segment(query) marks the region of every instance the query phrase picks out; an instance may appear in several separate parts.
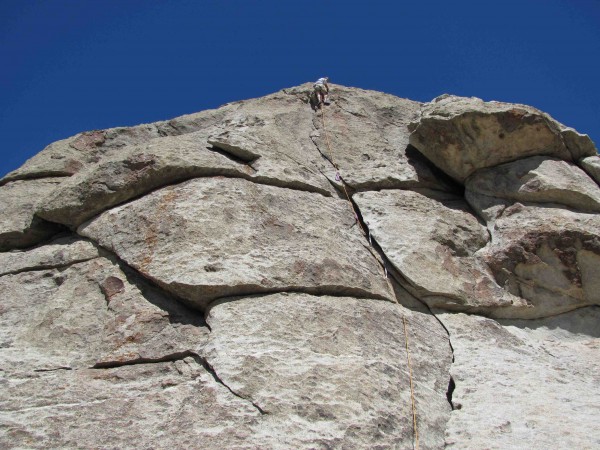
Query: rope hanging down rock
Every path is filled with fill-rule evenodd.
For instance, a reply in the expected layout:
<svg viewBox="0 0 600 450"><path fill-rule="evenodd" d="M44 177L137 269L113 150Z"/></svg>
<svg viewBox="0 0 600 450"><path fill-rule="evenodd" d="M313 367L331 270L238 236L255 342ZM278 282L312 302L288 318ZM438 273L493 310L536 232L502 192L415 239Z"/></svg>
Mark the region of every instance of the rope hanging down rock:
<svg viewBox="0 0 600 450"><path fill-rule="evenodd" d="M407 329L406 318L403 314L403 326L404 330L405 340L407 359L407 363L409 370L410 389L413 421L414 447L417 450L419 449L419 440L417 422L417 418L415 402L414 395L413 383L412 366L410 356L408 341L408 334Z"/></svg>
<svg viewBox="0 0 600 450"><path fill-rule="evenodd" d="M336 170L336 181L340 181L347 199L352 208L356 221L360 226L364 236L368 238L370 245L371 241L370 229L368 232L360 221L356 206L352 201L348 192L346 183L340 173L339 167L333 159L332 154L331 147L325 121L325 110L323 106L320 110L321 112L322 124L328 152L325 158L333 165ZM410 394L411 398L414 445L414 449L419 450L419 442L416 407L414 393L412 365L410 356L406 316L402 315L406 351L409 374ZM385 275L387 279L387 267L384 263Z"/></svg>
<svg viewBox="0 0 600 450"><path fill-rule="evenodd" d="M355 219L358 224L359 224L364 235L366 237L368 234L363 225L359 219L358 211L357 210L349 195L346 184L340 173L339 166L336 164L331 155L332 155L331 147L325 123L325 112L324 108L321 108L321 114L323 129L328 150L327 156L326 157L336 170L336 180L340 181L348 201L352 208Z"/></svg>

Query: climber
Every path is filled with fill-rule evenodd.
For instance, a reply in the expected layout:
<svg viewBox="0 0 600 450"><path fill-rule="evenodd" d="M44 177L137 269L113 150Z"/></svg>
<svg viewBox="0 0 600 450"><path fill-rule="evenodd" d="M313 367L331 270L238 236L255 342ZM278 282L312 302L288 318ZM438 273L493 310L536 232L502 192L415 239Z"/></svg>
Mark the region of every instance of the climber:
<svg viewBox="0 0 600 450"><path fill-rule="evenodd" d="M329 79L328 77L324 77L317 80L313 86L318 102L319 108L321 104L328 104L327 97L329 93L329 89L328 85Z"/></svg>

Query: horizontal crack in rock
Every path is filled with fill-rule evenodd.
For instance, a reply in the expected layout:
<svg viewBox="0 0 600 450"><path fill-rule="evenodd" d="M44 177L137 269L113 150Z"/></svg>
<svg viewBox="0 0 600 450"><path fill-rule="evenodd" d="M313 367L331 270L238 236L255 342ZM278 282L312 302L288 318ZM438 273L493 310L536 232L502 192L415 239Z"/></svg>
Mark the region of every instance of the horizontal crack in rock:
<svg viewBox="0 0 600 450"><path fill-rule="evenodd" d="M75 259L71 261L59 264L41 264L37 266L24 268L11 271L4 272L0 272L0 276L11 275L15 275L27 272L41 271L45 270L65 268L76 264L85 262L93 260L99 258L99 256L92 257L79 259Z"/></svg>
<svg viewBox="0 0 600 450"><path fill-rule="evenodd" d="M228 150L216 142L212 141L208 143L211 145L206 147L208 150L221 155L230 160L238 164L246 166L250 168L255 172L257 172L252 168L251 164L257 160L262 156L256 155L253 157L242 158L237 154Z"/></svg>
<svg viewBox="0 0 600 450"><path fill-rule="evenodd" d="M269 414L253 401L239 394L229 387L218 375L214 369L206 359L195 352L187 349L186 351L169 354L159 358L139 358L122 361L108 361L98 362L91 367L91 369L108 369L122 367L131 365L148 364L152 364L182 360L186 358L191 357L208 372L217 383L223 386L234 396L250 403L261 415L265 415Z"/></svg>
<svg viewBox="0 0 600 450"><path fill-rule="evenodd" d="M210 301L206 306L206 311L216 304L231 302L244 298L253 297L261 297L276 294L307 294L316 297L321 297L325 296L334 297L350 297L358 299L384 301L393 301L388 298L364 291L358 288L349 288L346 286L318 286L316 287L286 287L279 289L271 289L258 292L250 292L231 295L216 298ZM345 292L338 292L342 290Z"/></svg>
<svg viewBox="0 0 600 450"><path fill-rule="evenodd" d="M34 372L52 372L54 371L65 370L69 371L74 370L71 367L63 366L59 366L61 367L50 368L46 368L34 369Z"/></svg>
<svg viewBox="0 0 600 450"><path fill-rule="evenodd" d="M5 178L0 180L0 187L8 183L15 181L26 181L43 179L62 178L68 178L72 176L72 174L70 174L59 172L43 172L39 173L27 174L20 175L16 175L10 178L7 174Z"/></svg>
<svg viewBox="0 0 600 450"><path fill-rule="evenodd" d="M196 357L197 354L187 349L186 351L170 354L157 358L138 358L127 360L103 361L95 363L90 369L107 369L121 367L130 365L147 364L151 364L167 362L171 362L184 359L188 357Z"/></svg>

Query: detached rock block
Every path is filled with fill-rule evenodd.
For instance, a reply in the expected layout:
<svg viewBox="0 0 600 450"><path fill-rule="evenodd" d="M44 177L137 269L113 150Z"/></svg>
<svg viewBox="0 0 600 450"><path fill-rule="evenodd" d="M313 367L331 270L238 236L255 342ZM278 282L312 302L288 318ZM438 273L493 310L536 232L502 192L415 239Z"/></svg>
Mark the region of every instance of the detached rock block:
<svg viewBox="0 0 600 450"><path fill-rule="evenodd" d="M411 124L412 133L409 142L438 167L457 181L463 183L468 176L480 169L493 166L531 156L544 155L568 161L578 161L581 157L595 155L596 151L593 144L586 135L582 135L552 119L549 115L529 106L497 102L485 102L477 98L468 98L444 95L423 106L420 119Z"/></svg>

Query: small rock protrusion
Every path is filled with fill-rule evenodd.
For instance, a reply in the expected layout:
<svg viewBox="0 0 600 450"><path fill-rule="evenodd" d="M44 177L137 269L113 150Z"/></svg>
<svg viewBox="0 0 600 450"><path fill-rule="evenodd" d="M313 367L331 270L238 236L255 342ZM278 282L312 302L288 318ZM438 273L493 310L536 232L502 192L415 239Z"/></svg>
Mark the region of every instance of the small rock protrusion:
<svg viewBox="0 0 600 450"><path fill-rule="evenodd" d="M125 287L124 282L119 278L114 276L110 276L105 279L100 286L101 289L105 297L108 304L113 296L118 294L124 291Z"/></svg>

